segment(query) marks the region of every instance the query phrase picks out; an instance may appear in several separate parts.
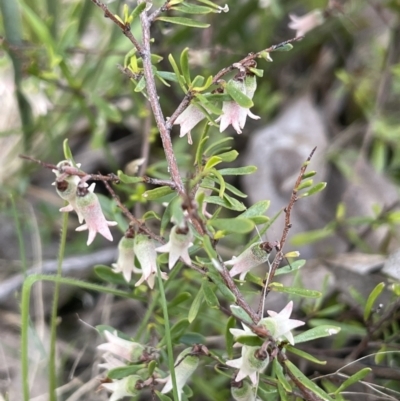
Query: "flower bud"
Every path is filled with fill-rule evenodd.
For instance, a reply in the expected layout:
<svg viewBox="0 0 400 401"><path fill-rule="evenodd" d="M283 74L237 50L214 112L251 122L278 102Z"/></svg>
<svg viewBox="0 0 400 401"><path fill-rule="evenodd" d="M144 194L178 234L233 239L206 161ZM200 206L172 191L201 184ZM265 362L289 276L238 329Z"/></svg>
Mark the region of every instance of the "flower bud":
<svg viewBox="0 0 400 401"><path fill-rule="evenodd" d="M134 238L125 236L121 238L121 239L118 245L118 258L117 263L112 264L113 271L117 273L122 273L125 280L129 283L131 279L132 272L136 273L141 272L134 264Z"/></svg>

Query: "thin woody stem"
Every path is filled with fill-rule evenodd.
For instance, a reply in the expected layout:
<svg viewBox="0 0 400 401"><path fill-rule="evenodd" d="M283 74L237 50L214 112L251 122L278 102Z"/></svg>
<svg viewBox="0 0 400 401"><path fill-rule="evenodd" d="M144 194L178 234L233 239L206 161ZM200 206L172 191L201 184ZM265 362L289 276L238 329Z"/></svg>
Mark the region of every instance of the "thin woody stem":
<svg viewBox="0 0 400 401"><path fill-rule="evenodd" d="M306 161L301 168L295 184L293 188L291 197L289 202L287 206L284 210L285 216L285 222L281 238L279 244L279 249L271 265L270 271L268 275L268 279L263 289L262 296L260 300L258 309L256 314L261 318L263 311L262 304L263 306L263 301L269 292L269 283L271 283L274 277L275 273L284 257L284 246L286 242L291 226L291 214L293 207L295 203L298 199L298 189L300 185L310 161L314 154L316 149L316 146L311 152Z"/></svg>
<svg viewBox="0 0 400 401"><path fill-rule="evenodd" d="M91 0L93 3L104 11L104 15L106 18L110 18L115 24L119 26L123 33L132 43L138 51L139 52L141 52L142 47L135 37L133 35L131 31L130 24L125 24L118 19L108 8L105 4L97 0Z"/></svg>
<svg viewBox="0 0 400 401"><path fill-rule="evenodd" d="M181 196L185 193L184 188L173 149L170 134L167 128L166 123L158 98L152 67L150 55L150 24L147 16L145 13L141 13L140 17L142 26L143 40L143 46L141 54L143 60L144 74L146 82L146 86L148 97L153 113L161 138L168 165L170 175L176 186L176 190Z"/></svg>

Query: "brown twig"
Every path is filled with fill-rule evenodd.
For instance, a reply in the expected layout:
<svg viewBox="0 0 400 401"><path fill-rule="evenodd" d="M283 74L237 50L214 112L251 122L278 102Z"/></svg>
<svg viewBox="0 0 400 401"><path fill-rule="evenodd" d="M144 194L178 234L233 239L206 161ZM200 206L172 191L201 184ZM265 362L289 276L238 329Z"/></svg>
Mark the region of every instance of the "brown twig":
<svg viewBox="0 0 400 401"><path fill-rule="evenodd" d="M125 36L129 39L138 51L140 54L142 51L142 46L136 39L133 35L131 31L130 24L125 24L118 19L108 8L105 4L97 0L91 0L93 3L104 11L104 15L106 18L110 18L122 31Z"/></svg>
<svg viewBox="0 0 400 401"><path fill-rule="evenodd" d="M180 195L184 195L184 188L173 149L170 134L167 128L165 119L159 102L151 62L150 39L150 23L146 14L142 12L140 16L142 27L143 41L143 45L141 54L143 62L145 80L148 97L161 138L168 165L170 175L176 186L176 190Z"/></svg>
<svg viewBox="0 0 400 401"><path fill-rule="evenodd" d="M291 227L291 214L293 207L295 203L298 199L298 189L300 185L306 170L310 161L314 154L316 146L311 152L306 161L301 168L295 184L293 188L291 197L287 207L284 208L285 218L285 222L281 238L279 242L279 249L271 265L270 271L268 275L268 280L264 287L263 292L261 299L259 303L259 307L257 313L260 318L263 312L263 301L269 292L269 283L271 283L274 277L276 271L279 267L284 257L284 251L283 251L287 238L289 232Z"/></svg>
<svg viewBox="0 0 400 401"><path fill-rule="evenodd" d="M273 45L266 49L255 53L251 53L247 56L238 62L233 63L229 66L222 69L215 75L213 79L212 84L216 84L223 76L235 69L236 69L238 64L243 65L241 66L246 66L252 63L256 59L262 57L262 53L268 53L280 50L278 49L281 48L287 44L291 44L293 42L303 39L303 35L299 37L293 38L280 43L275 45Z"/></svg>

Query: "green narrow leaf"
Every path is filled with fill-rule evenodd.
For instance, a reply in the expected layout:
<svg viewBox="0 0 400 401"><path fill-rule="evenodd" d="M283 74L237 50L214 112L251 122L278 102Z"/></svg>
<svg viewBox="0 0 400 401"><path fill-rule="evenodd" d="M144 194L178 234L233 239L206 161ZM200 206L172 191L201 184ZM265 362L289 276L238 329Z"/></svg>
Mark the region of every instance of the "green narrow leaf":
<svg viewBox="0 0 400 401"><path fill-rule="evenodd" d="M191 84L190 72L189 65L189 58L188 56L189 48L185 48L182 52L180 58L180 65L183 76L186 83L189 87Z"/></svg>
<svg viewBox="0 0 400 401"><path fill-rule="evenodd" d="M222 175L246 175L254 173L256 170L257 172L257 167L255 166L247 166L243 167L235 168L230 168L220 169L219 172Z"/></svg>
<svg viewBox="0 0 400 401"><path fill-rule="evenodd" d="M173 342L177 342L181 336L185 333L189 325L190 324L186 318L180 320L172 326L170 330L171 340ZM166 340L165 337L164 337L159 344L160 347L164 345Z"/></svg>
<svg viewBox="0 0 400 401"><path fill-rule="evenodd" d="M311 298L318 298L322 296L322 293L318 291L301 288L291 287L286 287L284 286L280 283L275 282L270 284L270 286L273 291L286 293L298 296L301 296Z"/></svg>
<svg viewBox="0 0 400 401"><path fill-rule="evenodd" d="M185 3L170 8L183 13L192 14L207 14L215 11L214 10L214 9L210 7L196 5Z"/></svg>
<svg viewBox="0 0 400 401"><path fill-rule="evenodd" d="M302 350L296 348L288 344L285 347L286 350L301 357L317 364L325 365L326 363L326 361L322 361L318 359L306 352Z"/></svg>
<svg viewBox="0 0 400 401"><path fill-rule="evenodd" d="M228 357L229 359L233 359L233 350L234 338L230 331L230 329L235 327L236 319L232 316L231 315L228 319L225 330L225 341Z"/></svg>
<svg viewBox="0 0 400 401"><path fill-rule="evenodd" d="M230 308L233 315L239 318L242 322L252 325L253 323L253 322L249 315L244 310L244 309L239 306L235 305L231 305Z"/></svg>
<svg viewBox="0 0 400 401"><path fill-rule="evenodd" d="M219 230L222 230L233 233L244 234L250 232L254 229L255 225L252 220L237 217L235 218L229 218L213 219L208 221L207 224Z"/></svg>
<svg viewBox="0 0 400 401"><path fill-rule="evenodd" d="M155 200L171 194L175 192L169 187L167 186L163 186L150 190L149 190L143 193L143 197L147 199L148 200Z"/></svg>
<svg viewBox="0 0 400 401"><path fill-rule="evenodd" d="M249 335L251 334L247 335L242 335L238 337L236 337L236 342L237 342L244 345L254 347L260 346L263 344L264 340L255 335Z"/></svg>
<svg viewBox="0 0 400 401"><path fill-rule="evenodd" d="M277 387L280 398L280 401L289 401L288 394L287 396L287 391L285 389L282 385L280 381L277 382Z"/></svg>
<svg viewBox="0 0 400 401"><path fill-rule="evenodd" d="M231 137L225 137L211 144L204 152L205 155L211 155L216 154L219 152L222 145L225 145L226 142L229 142L233 140L233 138Z"/></svg>
<svg viewBox="0 0 400 401"><path fill-rule="evenodd" d="M147 3L146 2L142 2L136 6L132 12L129 17L129 22L131 23L143 12L147 5Z"/></svg>
<svg viewBox="0 0 400 401"><path fill-rule="evenodd" d="M128 366L119 367L112 369L107 372L107 377L111 379L116 380L123 379L123 378L136 373L141 369L144 368L140 365L132 365Z"/></svg>
<svg viewBox="0 0 400 401"><path fill-rule="evenodd" d="M127 285L128 284L123 277L121 273L117 273L113 272L109 266L101 265L95 265L94 270L95 274L102 280L111 284L123 285Z"/></svg>
<svg viewBox="0 0 400 401"><path fill-rule="evenodd" d="M202 136L197 147L196 153L195 164L198 166L200 166L202 162L204 148L209 138L209 136ZM208 132L208 128L207 129L202 132ZM207 126L208 127L208 123Z"/></svg>
<svg viewBox="0 0 400 401"><path fill-rule="evenodd" d="M340 386L335 392L335 394L337 394L344 390L348 387L354 384L358 383L366 377L372 370L371 368L364 368L359 371L351 376L343 382Z"/></svg>
<svg viewBox="0 0 400 401"><path fill-rule="evenodd" d="M279 382L282 386L286 392L292 392L292 388L288 381L287 380L284 374L282 366L279 363L276 357L273 361L273 367L277 378Z"/></svg>
<svg viewBox="0 0 400 401"><path fill-rule="evenodd" d="M235 86L232 82L228 82L225 87L226 92L227 92L238 105L244 108L250 108L254 105L252 100L244 93L242 92L237 88Z"/></svg>
<svg viewBox="0 0 400 401"><path fill-rule="evenodd" d="M287 43L282 45L281 45L272 50L275 52L284 52L289 51L293 49L293 45L289 43Z"/></svg>
<svg viewBox="0 0 400 401"><path fill-rule="evenodd" d="M207 97L199 93L198 92L195 96L205 109L210 112L217 115L222 115L223 113L222 109L214 105L214 103L210 102L207 98Z"/></svg>
<svg viewBox="0 0 400 401"><path fill-rule="evenodd" d="M200 22L189 18L179 17L171 17L161 16L156 18L156 20L185 26L199 28L207 28L211 25L209 24Z"/></svg>
<svg viewBox="0 0 400 401"><path fill-rule="evenodd" d="M326 186L328 184L325 182L321 182L310 188L310 190L308 192L301 194L300 198L301 197L307 197L315 194L322 191Z"/></svg>
<svg viewBox="0 0 400 401"><path fill-rule="evenodd" d="M194 81L192 85L192 90L196 92L201 92L207 89L211 86L213 82L213 77L209 75L205 83L200 86Z"/></svg>
<svg viewBox="0 0 400 401"><path fill-rule="evenodd" d="M63 142L63 151L65 159L70 160L75 167L76 165L76 164L73 158L71 149L70 148L68 143L68 139L65 139Z"/></svg>
<svg viewBox="0 0 400 401"><path fill-rule="evenodd" d="M215 294L213 286L207 281L203 281L202 286L204 297L209 307L210 307L214 309L218 309L219 307L219 302L217 297Z"/></svg>
<svg viewBox="0 0 400 401"><path fill-rule="evenodd" d="M306 260L302 259L298 260L297 260L290 264L276 270L278 271L275 272L275 276L291 273L298 270L304 266L306 262Z"/></svg>
<svg viewBox="0 0 400 401"><path fill-rule="evenodd" d="M241 202L238 201L233 198L229 197L229 202L227 199L228 196L225 194L223 199L217 196L207 196L205 197L205 201L206 203L215 204L226 208L232 210L240 212L246 209L245 205Z"/></svg>
<svg viewBox="0 0 400 401"><path fill-rule="evenodd" d="M268 200L264 200L266 201L260 201L256 203L250 207L244 212L237 217L245 218L248 218L262 215L266 212L270 205L270 201Z"/></svg>
<svg viewBox="0 0 400 401"><path fill-rule="evenodd" d="M379 296L385 287L385 283L381 282L373 289L368 298L366 304L364 311L364 321L366 321L370 318L371 310L376 300Z"/></svg>
<svg viewBox="0 0 400 401"><path fill-rule="evenodd" d="M236 150L230 150L230 151L223 153L218 154L218 157L224 162L230 162L235 161L239 154Z"/></svg>
<svg viewBox="0 0 400 401"><path fill-rule="evenodd" d="M190 323L192 323L195 319L200 309L202 303L204 299L204 295L203 290L201 287L200 289L197 293L189 310L188 317L189 324Z"/></svg>
<svg viewBox="0 0 400 401"><path fill-rule="evenodd" d="M331 325L320 325L322 326L315 327L300 334L295 336L294 338L295 344L296 344L313 340L319 338L327 337L339 333L341 329L340 327Z"/></svg>
<svg viewBox="0 0 400 401"><path fill-rule="evenodd" d="M286 367L297 379L299 381L307 388L320 397L322 400L327 401L333 401L333 399L327 394L326 394L324 390L319 387L313 382L304 375L291 361L287 360L286 359L284 363Z"/></svg>
<svg viewBox="0 0 400 401"><path fill-rule="evenodd" d="M226 285L219 274L220 273L214 272L210 269L207 274L210 278L216 285L218 289L221 293L226 301L230 303L232 303L236 302L236 297L232 292Z"/></svg>
<svg viewBox="0 0 400 401"><path fill-rule="evenodd" d="M170 397L169 397L164 394L163 394L157 390L155 390L155 392L157 396L160 399L158 400L165 401L172 401ZM146 4L145 2L144 4Z"/></svg>
<svg viewBox="0 0 400 401"><path fill-rule="evenodd" d="M146 82L144 76L142 76L137 84L134 89L135 92L138 93L143 91L146 85Z"/></svg>
<svg viewBox="0 0 400 401"><path fill-rule="evenodd" d="M192 297L192 295L191 294L187 292L182 292L184 293L181 293L175 297L174 296L173 300L168 303L168 308L170 309L184 302Z"/></svg>
<svg viewBox="0 0 400 401"><path fill-rule="evenodd" d="M215 166L222 162L222 159L220 157L216 156L212 156L207 162L204 168L205 171L210 170Z"/></svg>
<svg viewBox="0 0 400 401"><path fill-rule="evenodd" d="M179 69L175 60L172 55L173 54L169 54L168 59L173 69L177 80L181 88L186 95L187 89L188 88L186 88L182 77L180 73Z"/></svg>

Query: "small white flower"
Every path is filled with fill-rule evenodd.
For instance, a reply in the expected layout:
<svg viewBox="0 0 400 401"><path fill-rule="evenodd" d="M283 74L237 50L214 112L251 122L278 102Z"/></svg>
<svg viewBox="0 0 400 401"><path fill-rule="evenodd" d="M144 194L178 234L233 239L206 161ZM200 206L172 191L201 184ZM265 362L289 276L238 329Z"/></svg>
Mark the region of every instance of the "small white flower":
<svg viewBox="0 0 400 401"><path fill-rule="evenodd" d="M253 119L259 119L260 117L255 115L247 108L242 107L234 101L229 101L223 102L223 106L222 108L223 114L215 121L220 123L220 132L223 132L231 124L238 134L241 134L246 122L247 116L251 117ZM253 98L257 85L255 76L247 75L245 81L235 80L236 79L231 80L231 84L235 86L239 90L246 95L251 99Z"/></svg>
<svg viewBox="0 0 400 401"><path fill-rule="evenodd" d="M269 361L269 357L267 353L264 359L259 359L256 355L258 350L260 350L260 347L255 347L243 345L242 348L242 353L240 358L232 360L228 360L226 364L239 370L234 381L238 382L242 380L248 376L255 386L258 382L258 374L263 372L268 365Z"/></svg>
<svg viewBox="0 0 400 401"><path fill-rule="evenodd" d="M180 125L180 138L188 134L188 143L192 145L191 131L196 125L206 117L202 110L196 106L192 103L181 113L175 121L173 125Z"/></svg>
<svg viewBox="0 0 400 401"><path fill-rule="evenodd" d="M262 245L265 243L256 243L251 246L244 251L237 257L225 262L225 265L233 266L229 273L232 278L240 273L240 280L243 280L248 272L253 268L267 261L269 257L270 253L265 250Z"/></svg>
<svg viewBox="0 0 400 401"><path fill-rule="evenodd" d="M264 326L270 333L273 338L277 341L284 341L285 339L292 345L294 345L294 340L293 335L290 331L305 324L305 322L298 320L290 319L293 307L293 301L290 301L279 313L269 310L267 311L270 317L264 318L257 324L260 326Z"/></svg>
<svg viewBox="0 0 400 401"><path fill-rule="evenodd" d="M257 384L258 380L258 373L262 373L267 366L269 362L269 358L268 354L264 359L260 359L256 357L256 353L261 347L253 347L244 345L237 343L233 346L237 347L238 346L242 347L242 356L239 358L234 360L230 360L226 362L227 365L235 368L240 369L235 379L236 383L242 380L248 376L253 384ZM251 336L258 337L248 327L242 324L244 330L231 328L230 331L231 333L236 339L243 336Z"/></svg>
<svg viewBox="0 0 400 401"><path fill-rule="evenodd" d="M293 14L289 14L291 21L287 26L291 29L296 30L296 38L304 35L308 32L320 25L324 24L324 17L322 11L318 9L316 9L300 17Z"/></svg>
<svg viewBox="0 0 400 401"><path fill-rule="evenodd" d="M192 348L190 347L181 352L178 356L175 362L175 370L176 382L179 399L179 401L181 400L182 392L183 388L188 380L197 368L199 361L199 357L195 355L188 355L192 352ZM164 387L161 392L164 394L170 392L172 389L172 380L170 375ZM179 364L176 366L177 362Z"/></svg>
<svg viewBox="0 0 400 401"><path fill-rule="evenodd" d="M170 271L174 266L180 257L187 265L191 265L191 260L188 251L189 247L192 246L192 242L193 237L189 229L187 228L182 229L177 226L174 226L171 231L170 236L168 243L164 245L157 248L156 249L157 252L165 253L169 253L169 262L168 264Z"/></svg>
<svg viewBox="0 0 400 401"><path fill-rule="evenodd" d="M129 237L123 236L118 245L118 258L117 263L112 264L113 271L117 273L122 273L125 280L129 283L131 279L132 272L135 273L141 273L141 270L137 268L134 264L134 239Z"/></svg>
<svg viewBox="0 0 400 401"><path fill-rule="evenodd" d="M135 388L136 384L142 378L137 375L132 375L124 378L120 380L115 380L111 383L104 383L100 386L112 392L112 394L109 401L117 401L125 397L130 396L130 397L138 395L139 391Z"/></svg>
<svg viewBox="0 0 400 401"><path fill-rule="evenodd" d="M147 235L141 234L137 234L134 239L134 252L137 258L140 263L142 272L142 276L138 282L136 282L135 286L139 286L146 280L151 290L154 288L155 276L157 273L157 261L156 263L157 255L154 243ZM166 273L161 273L163 279L167 279Z"/></svg>
<svg viewBox="0 0 400 401"><path fill-rule="evenodd" d="M95 238L97 233L100 234L110 241L114 240L108 226L118 225L116 221L107 221L102 211L97 195L93 193L95 185L94 183L88 188L78 186L77 192L76 203L77 212L83 216L86 223L76 228L76 231L88 230L89 234L88 238L87 245L91 244Z"/></svg>
<svg viewBox="0 0 400 401"><path fill-rule="evenodd" d="M107 342L100 345L96 347L100 350L108 352L125 360L131 362L138 362L142 356L145 349L143 346L137 343L123 339L112 333L108 331L104 331L104 334L107 340Z"/></svg>

